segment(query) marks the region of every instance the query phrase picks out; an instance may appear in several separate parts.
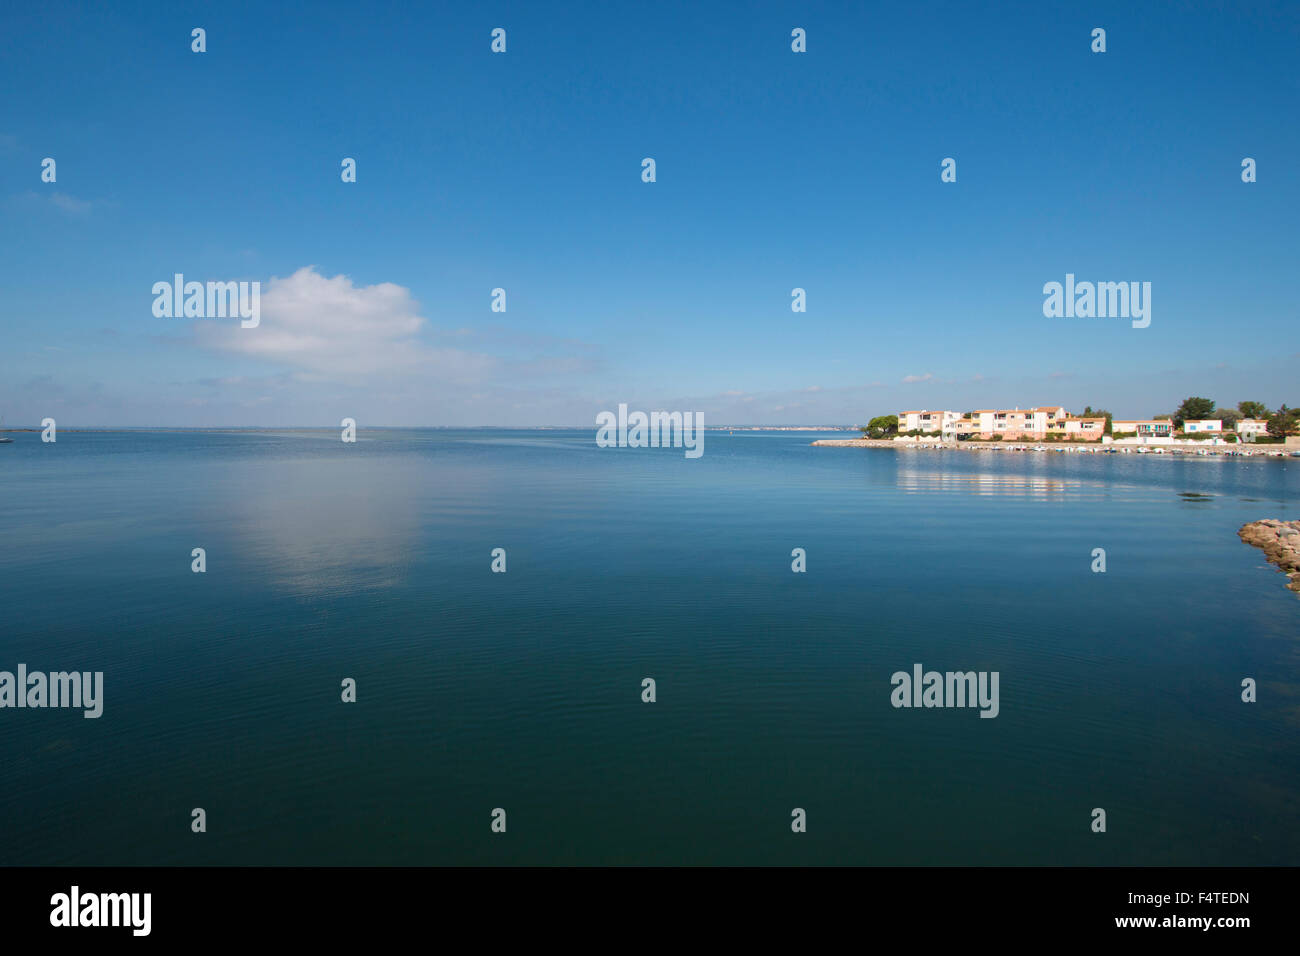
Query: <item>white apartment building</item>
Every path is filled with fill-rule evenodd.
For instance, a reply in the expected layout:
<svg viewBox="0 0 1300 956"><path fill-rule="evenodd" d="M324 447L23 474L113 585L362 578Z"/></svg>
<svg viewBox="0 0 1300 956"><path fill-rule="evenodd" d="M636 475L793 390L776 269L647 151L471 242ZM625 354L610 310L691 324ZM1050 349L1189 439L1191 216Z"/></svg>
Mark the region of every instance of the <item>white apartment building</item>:
<svg viewBox="0 0 1300 956"><path fill-rule="evenodd" d="M1062 428L1070 417L1066 409L1060 406L1042 407L1030 409L1029 414L1026 418L1026 431L1039 435L1046 435L1051 428Z"/></svg>
<svg viewBox="0 0 1300 956"><path fill-rule="evenodd" d="M972 411L968 417L961 417L954 424L953 433L990 438L1000 435L1013 440L1031 440L1044 438L1050 433L1063 434L1066 424L1071 418L1063 406L1048 406L1026 409L981 409Z"/></svg>
<svg viewBox="0 0 1300 956"><path fill-rule="evenodd" d="M1063 426L1064 436L1071 439L1088 440L1100 440L1104 434L1106 420L1103 416L1094 418L1070 418L1064 421Z"/></svg>
<svg viewBox="0 0 1300 956"><path fill-rule="evenodd" d="M969 418L971 432L980 435L989 434L995 431L995 422L996 410L985 409L972 411Z"/></svg>
<svg viewBox="0 0 1300 956"><path fill-rule="evenodd" d="M1184 434L1214 432L1222 432L1222 420L1188 420L1184 422L1183 429Z"/></svg>
<svg viewBox="0 0 1300 956"><path fill-rule="evenodd" d="M1241 419L1236 423L1235 428L1236 433L1240 436L1267 436L1267 420L1259 419Z"/></svg>
<svg viewBox="0 0 1300 956"><path fill-rule="evenodd" d="M945 440L955 440L961 435L978 441L1000 437L1009 441L1040 441L1050 438L1101 441L1105 427L1105 417L1074 418L1063 406L1041 406L1023 409L978 409L964 415L954 411L913 410L898 412L900 434L915 431L941 434Z"/></svg>
<svg viewBox="0 0 1300 956"><path fill-rule="evenodd" d="M898 432L903 433L911 431L916 431L940 433L951 431L951 427L961 416L958 412L943 410L920 410L898 412Z"/></svg>

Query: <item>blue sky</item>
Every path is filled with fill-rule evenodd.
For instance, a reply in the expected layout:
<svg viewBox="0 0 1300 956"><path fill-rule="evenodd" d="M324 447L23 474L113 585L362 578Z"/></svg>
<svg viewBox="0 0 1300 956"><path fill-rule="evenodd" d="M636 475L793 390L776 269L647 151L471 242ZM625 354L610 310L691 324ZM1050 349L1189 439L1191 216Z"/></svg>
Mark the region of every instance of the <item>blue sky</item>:
<svg viewBox="0 0 1300 956"><path fill-rule="evenodd" d="M61 425L334 425L346 415L364 424L578 424L616 406L704 411L706 423L857 423L897 409L1100 404L1125 417L1170 412L1185 396L1300 404L1297 277L1300 6L1177 4L536 3L392 4L50 4L0 13L0 288L0 411L12 426L54 415ZM188 279L261 281L264 319L258 329L153 316L151 286L180 272ZM1120 318L1044 318L1042 286L1069 273L1083 280L1152 282L1152 325L1143 330ZM808 312L790 312L791 288L807 289ZM357 159L357 183L340 182L342 157ZM56 158L58 183L41 183L41 159ZM957 183L940 183L942 158L957 159ZM507 313L489 311L492 288L507 289ZM807 30L808 53L790 52L792 28ZM1092 28L1107 29L1107 53L1090 52ZM507 53L489 51L493 27L507 30ZM207 53L191 53L190 30L207 30ZM1258 161L1258 183L1240 182L1245 156ZM656 159L657 183L641 182L641 159Z"/></svg>

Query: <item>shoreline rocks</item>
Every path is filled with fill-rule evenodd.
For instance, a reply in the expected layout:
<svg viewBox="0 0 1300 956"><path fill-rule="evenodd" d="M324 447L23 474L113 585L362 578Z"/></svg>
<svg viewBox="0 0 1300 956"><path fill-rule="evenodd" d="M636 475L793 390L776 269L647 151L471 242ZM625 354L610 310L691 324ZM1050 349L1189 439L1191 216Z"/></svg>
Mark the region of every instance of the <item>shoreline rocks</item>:
<svg viewBox="0 0 1300 956"><path fill-rule="evenodd" d="M1263 550L1268 561L1288 576L1289 582L1285 587L1300 594L1300 520L1286 521L1275 519L1265 519L1246 524L1238 532L1239 537L1245 542Z"/></svg>

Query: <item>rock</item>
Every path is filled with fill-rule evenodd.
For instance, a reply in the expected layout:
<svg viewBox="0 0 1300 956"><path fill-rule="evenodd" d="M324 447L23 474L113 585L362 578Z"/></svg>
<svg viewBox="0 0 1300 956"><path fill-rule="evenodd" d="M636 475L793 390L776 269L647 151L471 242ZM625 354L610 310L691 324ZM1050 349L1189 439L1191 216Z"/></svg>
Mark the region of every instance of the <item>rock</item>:
<svg viewBox="0 0 1300 956"><path fill-rule="evenodd" d="M1300 593L1300 521L1283 521L1275 519L1265 519L1244 525L1238 532L1240 539L1263 550L1267 560L1288 575L1289 581L1286 588Z"/></svg>

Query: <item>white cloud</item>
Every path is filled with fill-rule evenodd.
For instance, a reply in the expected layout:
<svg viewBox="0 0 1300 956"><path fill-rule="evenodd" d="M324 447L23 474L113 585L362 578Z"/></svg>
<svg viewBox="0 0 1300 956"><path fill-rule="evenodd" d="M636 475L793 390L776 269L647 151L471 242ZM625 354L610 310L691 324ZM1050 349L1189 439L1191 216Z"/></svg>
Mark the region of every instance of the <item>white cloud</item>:
<svg viewBox="0 0 1300 956"><path fill-rule="evenodd" d="M92 202L78 199L68 194L57 192L51 195L50 200L56 207L65 212L74 215L83 215L89 213L92 208Z"/></svg>
<svg viewBox="0 0 1300 956"><path fill-rule="evenodd" d="M112 204L103 200L82 200L66 193L28 190L21 193L10 196L6 203L12 208L18 210L27 210L37 214L52 207L66 215L81 217L88 215L94 208Z"/></svg>
<svg viewBox="0 0 1300 956"><path fill-rule="evenodd" d="M419 336L426 323L408 289L389 282L357 287L348 276L325 277L313 267L303 267L286 278L273 277L263 288L260 302L261 318L258 327L243 329L237 321L203 321L195 324L196 341L203 347L281 363L298 369L303 379L357 381L373 378L418 374L443 380L474 381L490 374L501 364L495 357L458 349L429 347Z"/></svg>
<svg viewBox="0 0 1300 956"><path fill-rule="evenodd" d="M933 374L928 372L921 375L907 375L902 380L903 383L907 384L931 381L936 377Z"/></svg>

